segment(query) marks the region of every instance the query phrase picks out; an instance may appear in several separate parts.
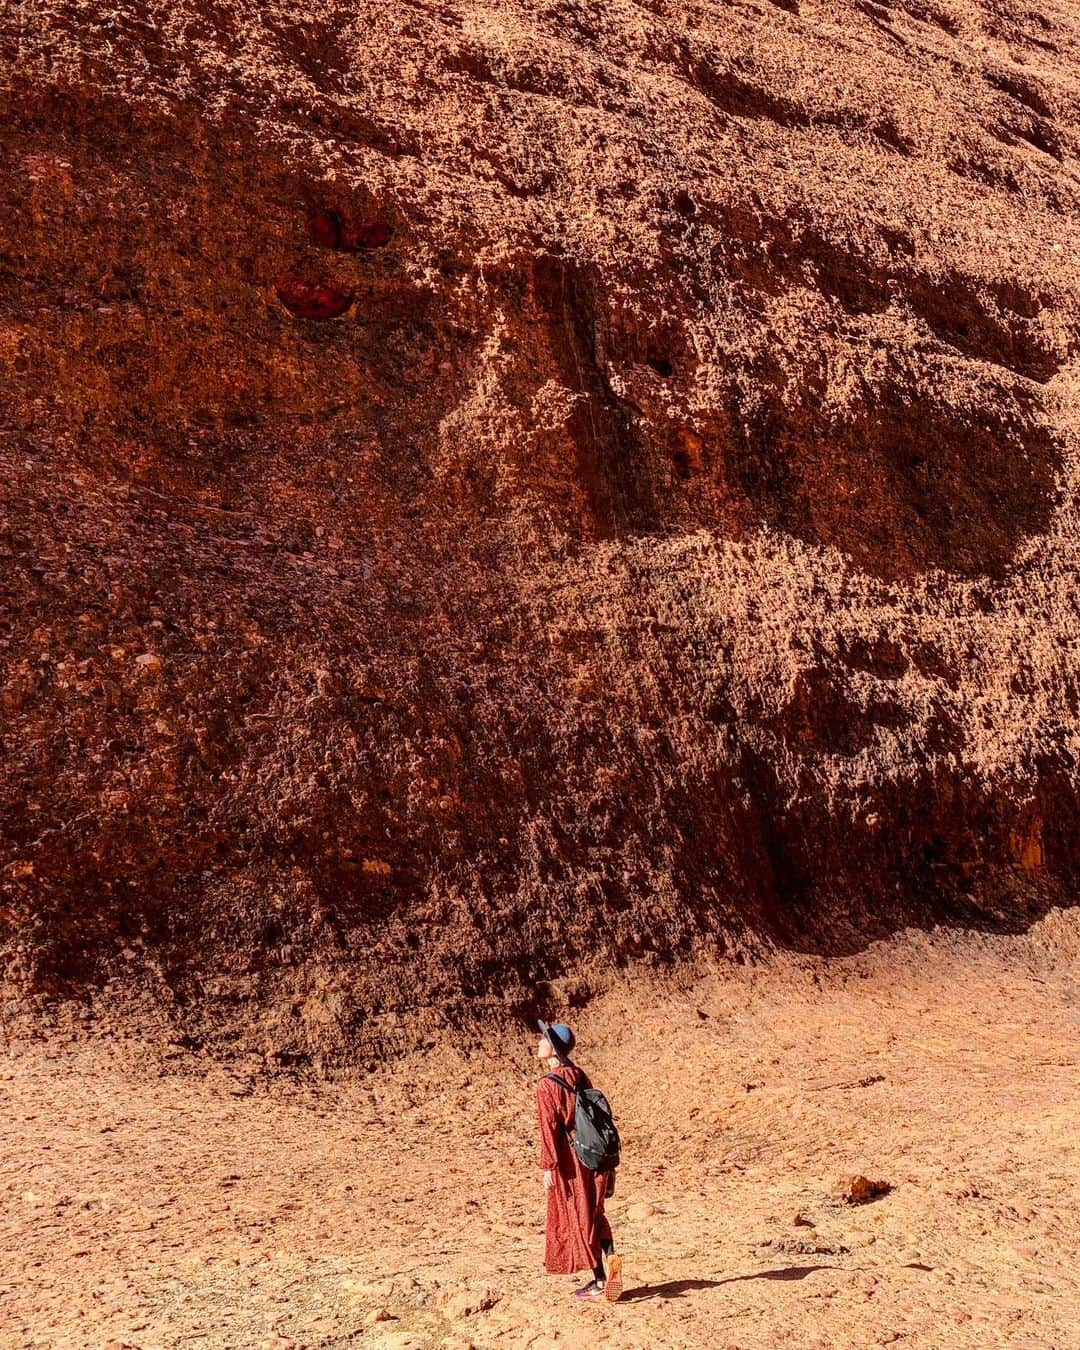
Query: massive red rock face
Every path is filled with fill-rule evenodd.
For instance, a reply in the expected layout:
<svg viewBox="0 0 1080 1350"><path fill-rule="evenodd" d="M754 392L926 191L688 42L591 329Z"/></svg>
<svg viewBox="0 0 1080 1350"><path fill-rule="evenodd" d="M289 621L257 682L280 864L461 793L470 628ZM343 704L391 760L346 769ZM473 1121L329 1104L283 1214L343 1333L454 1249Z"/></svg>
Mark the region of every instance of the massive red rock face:
<svg viewBox="0 0 1080 1350"><path fill-rule="evenodd" d="M539 980L704 950L741 953L774 942L838 951L910 922L1013 922L1074 895L1078 866L1078 491L1077 16L1002 3L471 3L236 7L193 1L115 6L29 0L5 14L0 265L3 654L0 942L11 984L40 999L97 989L148 995L225 1049L239 1036L281 1057L385 1050L399 1012L529 1001Z"/></svg>

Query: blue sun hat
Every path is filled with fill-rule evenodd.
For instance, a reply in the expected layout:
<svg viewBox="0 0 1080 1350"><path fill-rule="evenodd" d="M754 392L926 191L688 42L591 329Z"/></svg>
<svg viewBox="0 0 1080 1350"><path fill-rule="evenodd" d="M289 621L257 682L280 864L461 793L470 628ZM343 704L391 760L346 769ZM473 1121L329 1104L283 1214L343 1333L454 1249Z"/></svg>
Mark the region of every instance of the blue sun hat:
<svg viewBox="0 0 1080 1350"><path fill-rule="evenodd" d="M564 1064L570 1064L569 1056L575 1045L575 1037L570 1027L563 1023L550 1024L540 1019L538 1026L541 1032L548 1040L556 1057Z"/></svg>

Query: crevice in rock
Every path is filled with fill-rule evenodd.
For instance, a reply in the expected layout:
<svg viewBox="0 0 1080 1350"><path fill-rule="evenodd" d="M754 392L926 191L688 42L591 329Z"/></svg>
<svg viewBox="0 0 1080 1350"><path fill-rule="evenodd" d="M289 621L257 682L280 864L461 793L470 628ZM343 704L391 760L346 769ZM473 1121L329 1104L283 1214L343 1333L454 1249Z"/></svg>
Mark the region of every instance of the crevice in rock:
<svg viewBox="0 0 1080 1350"><path fill-rule="evenodd" d="M353 291L336 286L330 283L293 276L286 276L278 279L275 285L275 291L281 303L292 316L308 320L322 321L338 318L347 312L353 301Z"/></svg>

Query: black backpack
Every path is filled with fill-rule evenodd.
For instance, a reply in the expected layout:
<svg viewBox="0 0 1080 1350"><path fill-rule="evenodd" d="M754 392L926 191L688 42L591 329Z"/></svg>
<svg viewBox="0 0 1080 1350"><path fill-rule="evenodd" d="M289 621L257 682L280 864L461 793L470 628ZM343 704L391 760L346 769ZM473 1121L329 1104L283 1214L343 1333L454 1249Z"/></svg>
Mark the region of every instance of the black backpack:
<svg viewBox="0 0 1080 1350"><path fill-rule="evenodd" d="M578 1088L553 1073L545 1076L575 1095L575 1121L571 1143L578 1158L584 1166L594 1171L609 1172L617 1168L620 1160L621 1143L608 1101L599 1090L589 1086Z"/></svg>

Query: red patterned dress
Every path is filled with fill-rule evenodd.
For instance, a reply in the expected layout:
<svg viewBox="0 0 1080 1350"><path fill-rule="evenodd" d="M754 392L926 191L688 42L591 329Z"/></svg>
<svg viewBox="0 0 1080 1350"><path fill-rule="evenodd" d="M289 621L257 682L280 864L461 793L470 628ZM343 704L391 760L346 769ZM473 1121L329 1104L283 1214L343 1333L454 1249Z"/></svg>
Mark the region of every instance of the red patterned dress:
<svg viewBox="0 0 1080 1350"><path fill-rule="evenodd" d="M537 1099L540 1133L540 1169L554 1171L555 1185L546 1191L547 1205L545 1266L549 1273L568 1274L581 1270L594 1270L601 1258L602 1242L611 1238L611 1229L604 1212L604 1200L608 1185L608 1174L592 1171L581 1163L571 1145L568 1134L573 1129L576 1095L544 1077L537 1086ZM568 1083L589 1087L589 1082L585 1074L575 1066L560 1066L554 1073Z"/></svg>

